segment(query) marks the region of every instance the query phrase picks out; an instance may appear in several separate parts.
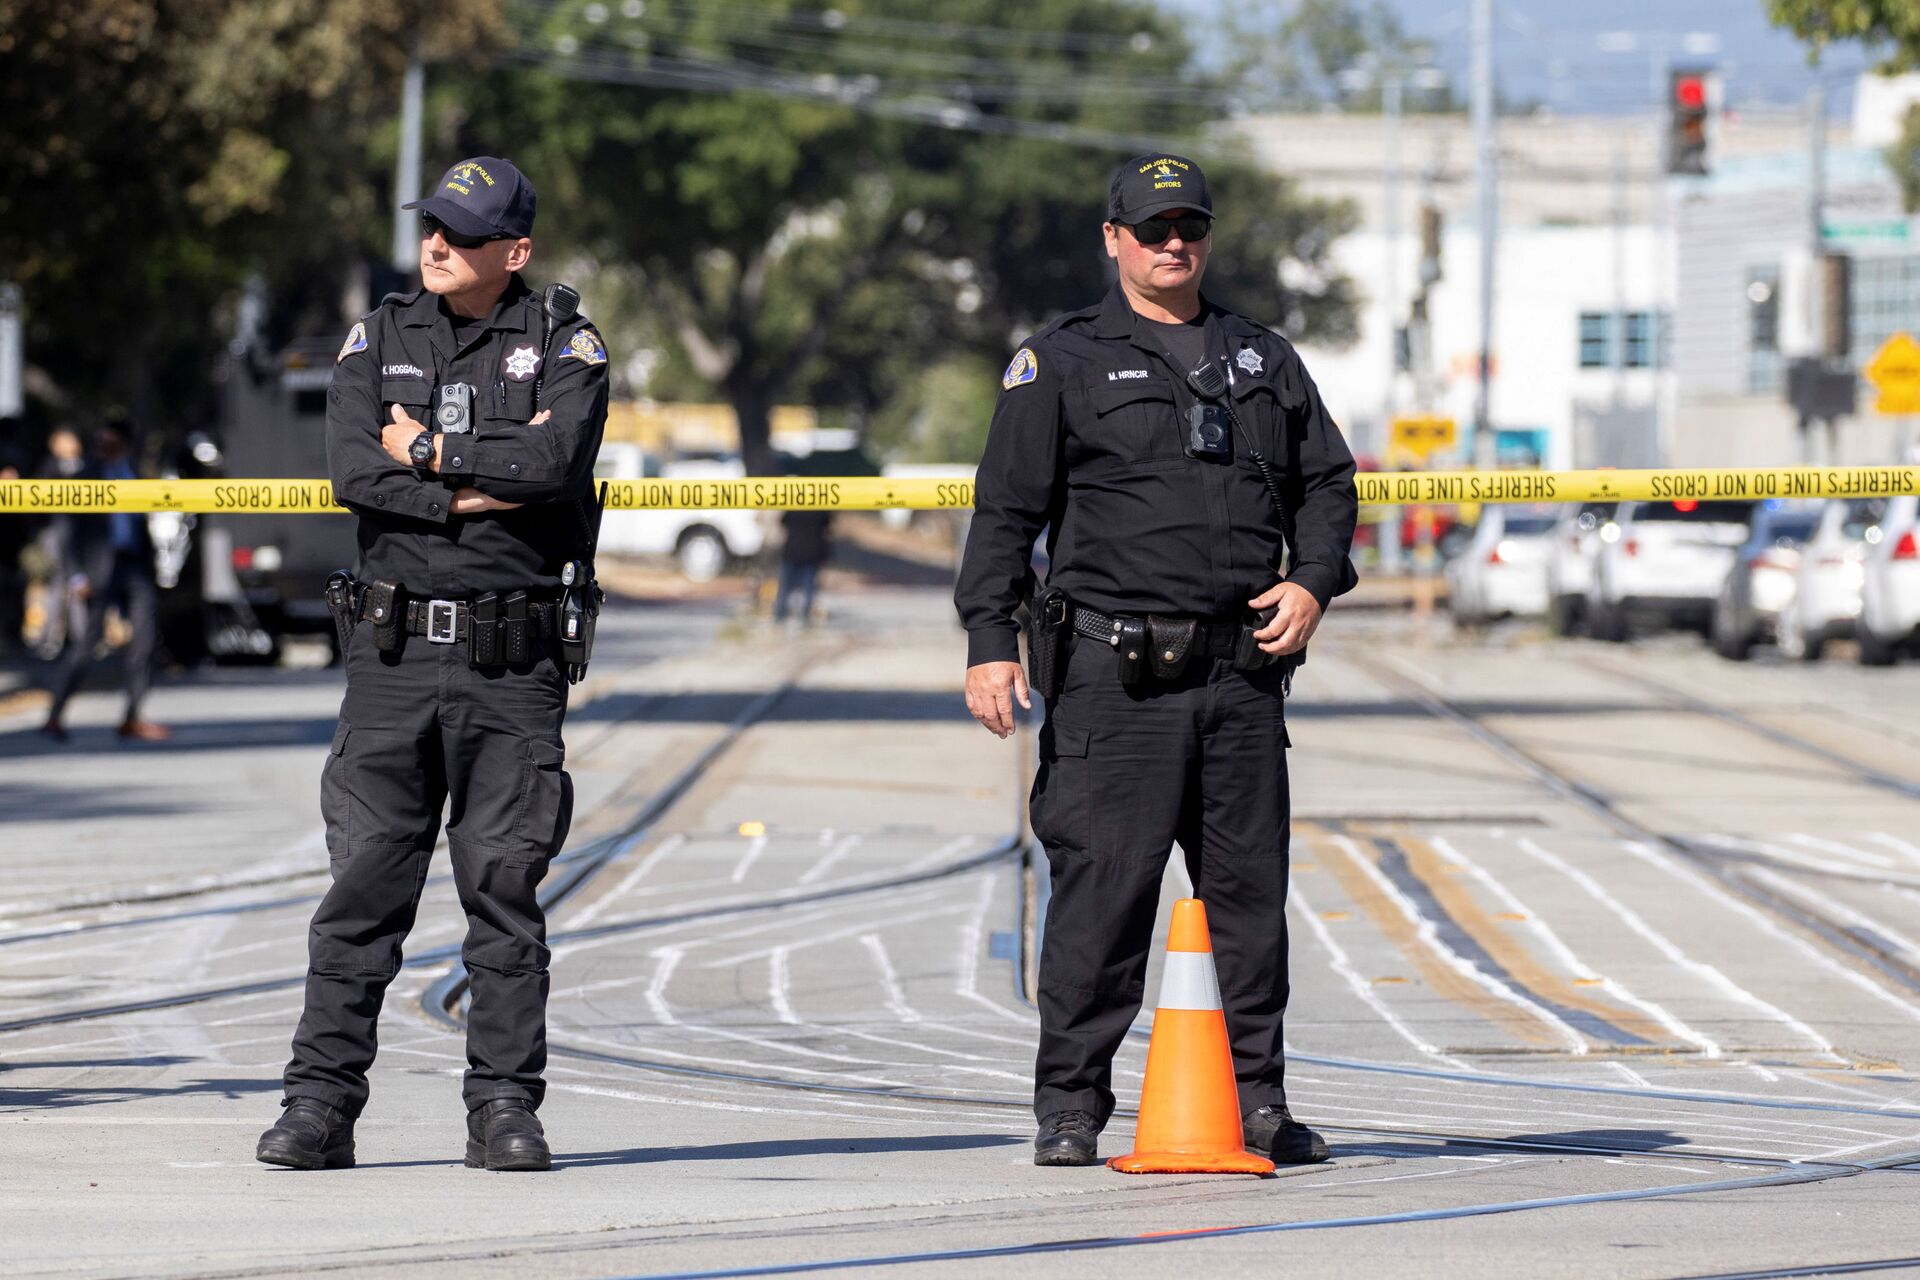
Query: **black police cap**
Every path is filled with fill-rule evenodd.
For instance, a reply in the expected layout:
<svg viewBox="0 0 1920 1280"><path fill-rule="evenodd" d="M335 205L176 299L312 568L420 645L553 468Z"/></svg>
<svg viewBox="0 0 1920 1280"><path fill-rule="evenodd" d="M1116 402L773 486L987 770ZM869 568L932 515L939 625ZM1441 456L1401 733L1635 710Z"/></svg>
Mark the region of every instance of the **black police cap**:
<svg viewBox="0 0 1920 1280"><path fill-rule="evenodd" d="M1212 216L1205 175L1196 163L1184 157L1163 153L1151 153L1128 160L1115 172L1110 188L1106 219L1111 222L1133 224L1168 210L1182 208Z"/></svg>
<svg viewBox="0 0 1920 1280"><path fill-rule="evenodd" d="M535 214L535 193L532 185L509 160L483 156L460 161L447 171L432 195L403 205L433 217L458 234L469 236L531 236Z"/></svg>

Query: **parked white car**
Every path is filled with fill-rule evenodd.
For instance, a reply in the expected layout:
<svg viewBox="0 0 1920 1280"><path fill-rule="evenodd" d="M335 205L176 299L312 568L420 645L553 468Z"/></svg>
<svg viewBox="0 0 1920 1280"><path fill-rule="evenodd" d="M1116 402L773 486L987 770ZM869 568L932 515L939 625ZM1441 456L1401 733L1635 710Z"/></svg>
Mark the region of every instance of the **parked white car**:
<svg viewBox="0 0 1920 1280"><path fill-rule="evenodd" d="M1651 617L1669 626L1690 626L1704 632L1738 549L1748 539L1751 502L1682 500L1675 502L1623 502L1613 522L1602 529L1593 600L1592 632L1603 639L1626 640L1641 621Z"/></svg>
<svg viewBox="0 0 1920 1280"><path fill-rule="evenodd" d="M1546 612L1548 602L1545 573L1551 535L1560 514L1556 507L1492 505L1484 506L1467 546L1446 564L1450 610L1457 621L1469 625L1511 616L1538 616Z"/></svg>
<svg viewBox="0 0 1920 1280"><path fill-rule="evenodd" d="M610 510L602 516L599 550L606 554L672 556L685 576L695 582L713 581L734 561L758 554L766 541L766 524L755 510ZM595 479L738 479L747 474L739 459L687 460L656 466L640 446L628 443L604 444L595 463Z"/></svg>
<svg viewBox="0 0 1920 1280"><path fill-rule="evenodd" d="M1920 497L1910 495L1888 499L1875 537L1871 532L1865 538L1861 610L1855 628L1862 665L1892 664L1902 649L1911 649L1920 639Z"/></svg>
<svg viewBox="0 0 1920 1280"><path fill-rule="evenodd" d="M1569 635L1586 624L1589 613L1596 565L1602 544L1602 531L1612 520L1618 504L1611 502L1592 502L1564 508L1549 538L1545 576L1548 625L1555 635Z"/></svg>
<svg viewBox="0 0 1920 1280"><path fill-rule="evenodd" d="M1839 499L1827 503L1813 532L1802 548L1793 597L1780 612L1777 627L1780 652L1795 661L1818 661L1828 641L1852 637L1861 607L1867 535L1871 529L1876 537L1888 499Z"/></svg>

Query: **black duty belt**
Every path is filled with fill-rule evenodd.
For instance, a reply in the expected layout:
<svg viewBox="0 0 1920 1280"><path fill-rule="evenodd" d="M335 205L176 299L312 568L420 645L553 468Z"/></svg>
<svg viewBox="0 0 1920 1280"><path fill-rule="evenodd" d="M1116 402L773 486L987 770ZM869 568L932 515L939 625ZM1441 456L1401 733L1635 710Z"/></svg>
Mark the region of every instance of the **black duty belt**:
<svg viewBox="0 0 1920 1280"><path fill-rule="evenodd" d="M411 599L406 602L405 629L408 634L424 636L434 643L459 643L469 641L472 629L470 602L463 600L429 600ZM554 620L555 605L550 602L528 603L527 620L538 637L549 638L558 633ZM495 618L495 625L505 622L505 618Z"/></svg>
<svg viewBox="0 0 1920 1280"><path fill-rule="evenodd" d="M1230 658L1234 656L1239 633L1239 624L1201 618L1197 623L1190 650L1191 655L1209 658ZM1076 605L1071 608L1072 627L1077 634L1118 648L1121 642L1123 620L1083 606Z"/></svg>

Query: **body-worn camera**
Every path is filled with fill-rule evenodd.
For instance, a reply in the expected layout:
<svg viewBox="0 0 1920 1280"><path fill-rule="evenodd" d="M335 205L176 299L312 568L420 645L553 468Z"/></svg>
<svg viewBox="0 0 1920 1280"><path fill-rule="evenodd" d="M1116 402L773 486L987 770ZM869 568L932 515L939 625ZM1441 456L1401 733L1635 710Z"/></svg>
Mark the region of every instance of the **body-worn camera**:
<svg viewBox="0 0 1920 1280"><path fill-rule="evenodd" d="M1188 430L1185 451L1188 457L1210 461L1229 461L1232 455L1231 423L1224 409L1215 404L1196 404L1187 411Z"/></svg>
<svg viewBox="0 0 1920 1280"><path fill-rule="evenodd" d="M435 424L443 434L463 434L472 432L472 408L475 389L469 384L457 383L440 387L438 402L435 409Z"/></svg>

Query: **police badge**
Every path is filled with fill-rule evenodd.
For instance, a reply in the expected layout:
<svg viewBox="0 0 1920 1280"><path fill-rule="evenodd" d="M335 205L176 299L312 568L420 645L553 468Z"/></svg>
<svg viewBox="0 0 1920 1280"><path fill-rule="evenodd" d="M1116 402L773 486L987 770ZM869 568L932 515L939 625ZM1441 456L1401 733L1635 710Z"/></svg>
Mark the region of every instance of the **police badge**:
<svg viewBox="0 0 1920 1280"><path fill-rule="evenodd" d="M1257 351L1248 347L1240 350L1236 358L1236 362L1249 376L1258 376L1263 372L1264 366L1263 359Z"/></svg>

